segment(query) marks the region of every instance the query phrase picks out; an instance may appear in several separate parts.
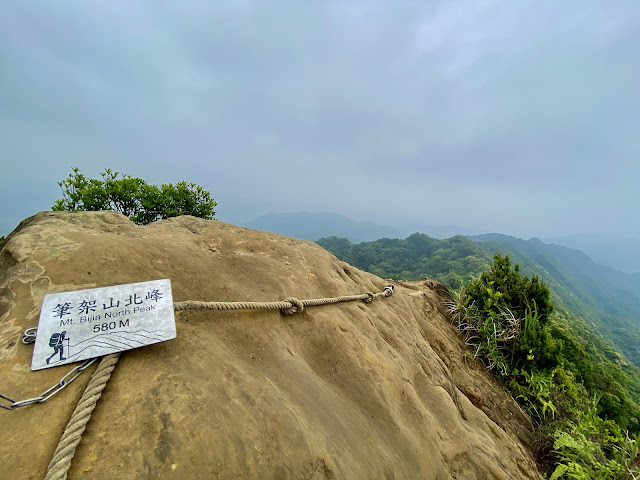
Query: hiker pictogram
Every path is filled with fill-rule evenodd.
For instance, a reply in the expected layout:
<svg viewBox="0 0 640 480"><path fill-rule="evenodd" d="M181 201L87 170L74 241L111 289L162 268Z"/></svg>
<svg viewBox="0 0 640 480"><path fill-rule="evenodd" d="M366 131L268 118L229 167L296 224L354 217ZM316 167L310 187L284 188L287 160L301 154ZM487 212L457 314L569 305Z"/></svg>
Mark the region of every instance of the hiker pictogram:
<svg viewBox="0 0 640 480"><path fill-rule="evenodd" d="M64 343L65 341L69 342L69 340L66 336L67 331L64 331L60 333L54 333L51 337L49 343L50 347L54 348L54 353L50 357L46 359L47 365L53 357L58 354L60 355L59 361L62 361L66 359L64 356Z"/></svg>

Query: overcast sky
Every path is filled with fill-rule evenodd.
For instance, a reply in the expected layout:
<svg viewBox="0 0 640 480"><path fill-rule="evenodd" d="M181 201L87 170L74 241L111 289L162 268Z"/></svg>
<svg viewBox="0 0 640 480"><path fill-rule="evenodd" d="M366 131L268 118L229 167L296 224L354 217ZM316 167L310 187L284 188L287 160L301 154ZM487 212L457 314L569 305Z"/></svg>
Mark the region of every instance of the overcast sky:
<svg viewBox="0 0 640 480"><path fill-rule="evenodd" d="M4 0L0 5L0 235L6 235L25 217L49 208L61 192L57 184L75 165L92 178L108 167L160 184L185 179L204 185L218 202L218 219L239 223L267 212L327 211L384 224L454 225L478 231L497 232L527 237L602 232L640 237L640 6L637 0L595 1L588 0L344 1L44 1Z"/></svg>

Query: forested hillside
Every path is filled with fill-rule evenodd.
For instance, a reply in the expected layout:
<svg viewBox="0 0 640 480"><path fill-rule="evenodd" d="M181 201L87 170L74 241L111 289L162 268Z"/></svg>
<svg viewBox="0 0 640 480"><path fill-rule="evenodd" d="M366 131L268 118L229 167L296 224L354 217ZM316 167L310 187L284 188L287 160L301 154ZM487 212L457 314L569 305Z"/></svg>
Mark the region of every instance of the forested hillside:
<svg viewBox="0 0 640 480"><path fill-rule="evenodd" d="M536 274L550 287L555 301L572 313L583 318L598 334L613 344L635 364L640 367L640 275L624 273L596 264L580 251L553 244L547 244L535 238L527 241L505 235L493 234L468 237L456 236L442 241L417 233L405 239L386 239L354 244L343 238L330 237L317 240L319 244L346 262L385 278L400 279L418 279L424 277L435 278L455 290L475 277L489 266L492 256L496 253L508 254L514 262L520 264L523 273L529 276Z"/></svg>
<svg viewBox="0 0 640 480"><path fill-rule="evenodd" d="M336 255L340 259L357 267L371 272L384 278L401 279L418 279L424 277L434 278L454 289L475 277L490 264L491 255L480 246L462 236L456 236L443 240L439 240L420 233L415 233L404 239L393 239L385 238L374 241L355 244L345 238L331 237L319 239L317 243Z"/></svg>
<svg viewBox="0 0 640 480"><path fill-rule="evenodd" d="M510 255L515 262L520 263L525 273L539 275L551 288L560 302L570 311L582 317L595 328L599 334L614 344L636 365L640 367L640 275L624 273L595 263L581 251L554 244L547 244L537 239L524 240L504 235L491 234L469 237L483 250L490 254L501 253Z"/></svg>

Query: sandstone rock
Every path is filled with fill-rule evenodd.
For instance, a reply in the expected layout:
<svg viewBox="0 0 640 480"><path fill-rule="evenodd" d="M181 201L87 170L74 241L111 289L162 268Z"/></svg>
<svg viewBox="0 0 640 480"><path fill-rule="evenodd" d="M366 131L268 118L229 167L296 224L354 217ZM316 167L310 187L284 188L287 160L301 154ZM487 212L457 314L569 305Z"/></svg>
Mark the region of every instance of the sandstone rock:
<svg viewBox="0 0 640 480"><path fill-rule="evenodd" d="M429 281L399 284L393 296L366 304L358 302L310 308L290 317L275 311L217 312L177 312L177 339L123 353L78 447L68 476L73 479L207 478L330 479L539 479L526 443L532 427L527 418L478 363L465 359L466 348L446 318L435 283ZM32 397L57 382L68 366L30 372L31 348L19 342L24 329L36 326L43 296L48 293L167 278L171 280L175 301L273 301L292 296L300 299L338 296L383 290L384 280L347 265L313 243L190 217L181 217L137 227L120 214L109 212L62 213L44 212L25 220L0 246L0 393L19 399ZM0 449L2 478L42 479L59 438L90 376L90 370L48 402L0 413L3 439Z"/></svg>

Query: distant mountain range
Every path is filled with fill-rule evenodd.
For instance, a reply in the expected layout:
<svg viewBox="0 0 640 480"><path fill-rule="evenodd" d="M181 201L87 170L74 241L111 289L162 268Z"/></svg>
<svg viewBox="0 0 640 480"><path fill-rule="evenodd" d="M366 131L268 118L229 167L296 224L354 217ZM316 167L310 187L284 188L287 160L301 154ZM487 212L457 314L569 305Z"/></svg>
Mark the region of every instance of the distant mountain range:
<svg viewBox="0 0 640 480"><path fill-rule="evenodd" d="M332 237L318 239L317 243L336 255L340 259L384 278L412 280L427 277L439 280L452 288L458 288L470 280L477 277L482 270L487 270L494 254L510 255L513 264L518 263L526 276L537 275L551 289L554 300L571 314L582 318L602 337L612 344L636 365L640 367L640 273L624 273L609 267L597 264L581 251L555 244L548 244L536 238L525 240L501 234L488 234L466 237L460 235L443 240L435 239L423 234L416 233L405 239L383 239L355 244L344 238Z"/></svg>
<svg viewBox="0 0 640 480"><path fill-rule="evenodd" d="M434 238L444 239L459 234L474 234L479 232L454 226L429 226L417 224L402 224L395 227L382 225L369 221L356 221L339 214L328 212L313 213L307 212L299 212L295 213L271 213L263 215L254 220L239 224L245 227L258 230L265 230L295 238L315 241L323 237L335 236L345 238L354 243L366 242L383 238L404 238L415 232L424 233Z"/></svg>
<svg viewBox="0 0 640 480"><path fill-rule="evenodd" d="M385 237L395 237L399 234L393 227L379 225L369 221L354 221L342 215L326 212L318 213L300 212L298 213L272 213L261 216L254 220L243 224L245 227L258 230L264 230L290 237L314 241L324 236L337 236L346 238L355 243L374 240Z"/></svg>
<svg viewBox="0 0 640 480"><path fill-rule="evenodd" d="M629 273L636 272L640 272L640 238L626 237L619 237L608 235L585 235L574 235L559 237L544 238L544 240L550 243L555 243L580 250L586 254L597 263L604 265L608 265L620 271Z"/></svg>
<svg viewBox="0 0 640 480"><path fill-rule="evenodd" d="M556 298L570 311L584 318L605 338L612 342L634 363L640 366L640 273L627 273L637 268L640 257L640 242L604 237L577 235L552 239L557 243L546 243L537 238L526 240L502 234L485 234L451 238L443 241L435 239L452 237L463 230L453 227L435 227L411 225L396 228L369 222L355 221L336 213L313 213L302 212L268 214L244 225L249 228L264 230L293 237L317 241L339 257L344 256L356 266L383 276L416 275L421 268L424 275L442 279L469 276L474 268L480 270L494 253L509 254L514 262L520 264L524 273L538 275L550 286ZM374 240L381 239L402 239L415 232L421 232L433 238L432 242L412 235L412 239L428 245L428 252L412 252L399 240ZM601 262L624 267L619 270L596 263L591 257L570 245L581 245ZM477 245L484 253L473 249L470 245Z"/></svg>
<svg viewBox="0 0 640 480"><path fill-rule="evenodd" d="M315 241L321 238L333 236L345 238L354 243L366 242L384 238L405 238L416 232L424 233L433 238L444 239L459 235L469 236L484 233L454 226L433 226L418 224L404 224L393 227L379 224L369 221L356 221L338 213L325 212L319 213L300 212L296 213L269 213L251 221L242 223L241 226L258 230L264 230L296 238ZM640 239L628 237L617 237L609 235L572 235L568 236L543 238L546 243L553 243L580 250L585 253L596 263L609 266L626 273L640 272Z"/></svg>

